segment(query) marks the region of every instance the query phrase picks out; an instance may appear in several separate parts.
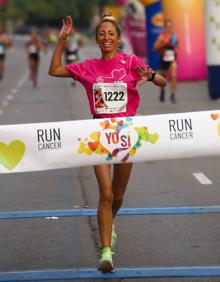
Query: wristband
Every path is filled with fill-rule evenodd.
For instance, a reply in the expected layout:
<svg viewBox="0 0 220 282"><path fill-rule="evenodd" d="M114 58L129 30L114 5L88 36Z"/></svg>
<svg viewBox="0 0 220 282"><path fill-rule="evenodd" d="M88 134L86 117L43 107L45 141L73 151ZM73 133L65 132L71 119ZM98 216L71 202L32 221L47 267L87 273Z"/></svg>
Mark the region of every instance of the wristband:
<svg viewBox="0 0 220 282"><path fill-rule="evenodd" d="M156 74L156 72L154 71L150 74L152 74L152 76L149 80L148 78L148 81L152 81L153 82L155 78Z"/></svg>

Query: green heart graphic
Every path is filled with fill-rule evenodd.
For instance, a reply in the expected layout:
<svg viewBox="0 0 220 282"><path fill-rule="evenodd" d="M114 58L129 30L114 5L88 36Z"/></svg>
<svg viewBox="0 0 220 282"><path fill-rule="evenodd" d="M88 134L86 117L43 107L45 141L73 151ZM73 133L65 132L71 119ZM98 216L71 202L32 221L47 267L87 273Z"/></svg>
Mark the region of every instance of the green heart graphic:
<svg viewBox="0 0 220 282"><path fill-rule="evenodd" d="M156 133L154 134L149 134L149 141L153 144L155 144L159 137L160 136Z"/></svg>
<svg viewBox="0 0 220 282"><path fill-rule="evenodd" d="M1 164L6 168L9 170L12 170L21 160L25 152L25 147L24 143L18 140L14 140L16 141L12 141L10 144L6 144L2 142L0 142L0 164Z"/></svg>

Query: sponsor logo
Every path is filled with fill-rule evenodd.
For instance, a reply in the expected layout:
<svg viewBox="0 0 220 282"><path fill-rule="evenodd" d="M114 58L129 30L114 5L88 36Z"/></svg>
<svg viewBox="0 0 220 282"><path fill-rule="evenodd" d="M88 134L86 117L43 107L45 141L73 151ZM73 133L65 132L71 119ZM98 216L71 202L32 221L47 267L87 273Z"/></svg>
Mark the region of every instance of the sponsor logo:
<svg viewBox="0 0 220 282"><path fill-rule="evenodd" d="M151 144L155 144L160 136L157 133L151 134L147 127L133 127L133 119L131 118L120 119L112 118L100 122L101 130L92 133L87 137L83 139L77 139L80 143L78 150L78 154L85 154L90 155L95 154L100 155L104 155L107 161L110 161L116 159L122 162L126 162L135 155L137 151L143 144L143 142L150 142Z"/></svg>
<svg viewBox="0 0 220 282"><path fill-rule="evenodd" d="M154 15L153 15L151 19L151 21L153 25L158 27L162 27L164 22L163 14L162 13L158 13Z"/></svg>
<svg viewBox="0 0 220 282"><path fill-rule="evenodd" d="M39 151L52 150L58 150L62 149L61 136L61 132L60 128L52 128L50 129L38 129L37 131L38 149Z"/></svg>
<svg viewBox="0 0 220 282"><path fill-rule="evenodd" d="M192 124L192 120L190 118L188 119L175 119L169 120L169 124L170 140L173 141L188 141L193 139L194 137Z"/></svg>
<svg viewBox="0 0 220 282"><path fill-rule="evenodd" d="M219 122L217 124L217 129L218 135L220 138L220 121L219 123L220 115L217 113L213 113L209 116L211 116L212 120Z"/></svg>
<svg viewBox="0 0 220 282"><path fill-rule="evenodd" d="M25 151L25 146L23 142L19 140L15 140L8 144L7 144L3 142L0 142L0 164L9 170L13 170L19 163L22 159L24 155Z"/></svg>

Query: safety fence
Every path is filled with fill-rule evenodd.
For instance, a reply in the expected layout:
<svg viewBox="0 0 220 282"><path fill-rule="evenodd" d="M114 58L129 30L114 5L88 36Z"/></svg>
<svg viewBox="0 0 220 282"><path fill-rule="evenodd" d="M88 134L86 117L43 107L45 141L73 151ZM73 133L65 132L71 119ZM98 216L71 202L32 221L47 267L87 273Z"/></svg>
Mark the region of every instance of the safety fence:
<svg viewBox="0 0 220 282"><path fill-rule="evenodd" d="M58 280L101 279L120 279L145 278L180 277L220 277L220 265L215 266L193 266L171 267L167 266L157 267L124 267L116 268L114 273L110 273L106 274L102 273L95 268L82 268L62 269L60 270L54 269L26 271L20 271L0 272L0 281L36 281L51 280L53 281ZM193 206L189 207L173 207L151 208L124 208L119 211L118 215L122 216L131 215L170 215L191 214L220 213L220 206ZM26 211L0 212L0 219L4 220L15 219L19 219L42 218L50 216L67 217L96 216L96 209L74 209L72 210L50 210Z"/></svg>

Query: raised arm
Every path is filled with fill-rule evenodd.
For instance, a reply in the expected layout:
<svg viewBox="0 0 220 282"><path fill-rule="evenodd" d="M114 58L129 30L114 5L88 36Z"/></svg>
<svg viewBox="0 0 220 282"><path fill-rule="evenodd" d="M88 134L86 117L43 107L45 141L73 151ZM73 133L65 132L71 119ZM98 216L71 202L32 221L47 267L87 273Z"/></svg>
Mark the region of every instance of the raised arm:
<svg viewBox="0 0 220 282"><path fill-rule="evenodd" d="M70 32L73 25L72 19L71 16L67 16L65 20L62 20L62 26L59 36L58 42L54 50L51 61L49 71L48 70L49 75L53 76L62 77L70 77L70 75L66 70L64 65L62 62L62 54L66 44L66 40Z"/></svg>

